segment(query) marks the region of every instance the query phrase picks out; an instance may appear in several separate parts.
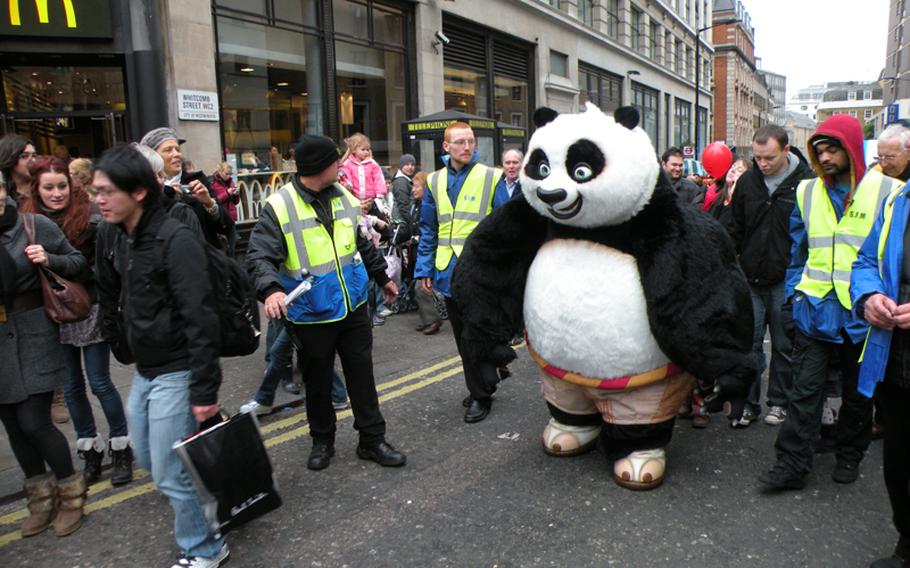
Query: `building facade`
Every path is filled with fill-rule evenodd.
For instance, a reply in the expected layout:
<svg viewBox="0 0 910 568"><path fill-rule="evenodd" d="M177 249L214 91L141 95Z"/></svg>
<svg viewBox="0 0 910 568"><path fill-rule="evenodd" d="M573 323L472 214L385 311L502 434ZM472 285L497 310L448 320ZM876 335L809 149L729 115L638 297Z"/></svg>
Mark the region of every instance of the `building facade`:
<svg viewBox="0 0 910 568"><path fill-rule="evenodd" d="M716 138L748 155L754 130L755 114L754 92L756 68L754 52L754 30L748 13L740 0L715 0L713 16L713 42L715 50L714 65L714 91L715 95L714 132Z"/></svg>
<svg viewBox="0 0 910 568"><path fill-rule="evenodd" d="M881 78L884 85L883 94L883 103L887 105L910 98L910 44L910 21L906 0L890 0L886 54L886 58Z"/></svg>
<svg viewBox="0 0 910 568"><path fill-rule="evenodd" d="M770 115L769 122L779 125L783 125L786 119L786 76L762 69L758 69L757 74L762 79L768 90L769 94Z"/></svg>
<svg viewBox="0 0 910 568"><path fill-rule="evenodd" d="M819 124L834 114L846 114L858 119L869 138L873 134L875 118L881 111L883 104L883 90L878 82L852 82L828 83L828 88L822 97L822 101L817 104L816 111L816 119Z"/></svg>
<svg viewBox="0 0 910 568"><path fill-rule="evenodd" d="M696 46L697 30L709 27L713 6L712 0L289 0L78 0L38 3L48 6L48 22L39 21L36 0L13 0L19 21L6 13L0 26L2 132L21 132L36 142L43 154L65 145L74 154L94 156L115 143L136 140L153 127L171 125L187 140L183 150L198 168L210 173L223 159L231 162L253 194L283 180L272 175L293 169L292 146L303 133L326 134L340 141L359 131L371 138L374 156L381 165L396 167L402 151L414 151L428 168L438 161L440 146L403 128L406 121L452 108L485 118L519 147L533 129L530 116L538 105L573 113L590 100L608 113L622 105L633 105L641 112L642 124L659 152L671 145L691 145L697 131L702 142L711 139L713 48L706 33ZM499 161L493 149L504 147L482 138L479 150L484 161ZM256 203L244 206L241 215L255 216Z"/></svg>

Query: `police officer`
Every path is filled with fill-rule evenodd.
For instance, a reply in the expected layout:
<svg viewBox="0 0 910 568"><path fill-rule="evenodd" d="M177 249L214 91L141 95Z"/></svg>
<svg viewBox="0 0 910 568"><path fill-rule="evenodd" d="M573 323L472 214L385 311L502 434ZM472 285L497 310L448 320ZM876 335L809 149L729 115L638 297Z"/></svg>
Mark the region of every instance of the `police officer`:
<svg viewBox="0 0 910 568"><path fill-rule="evenodd" d="M371 324L368 312L368 281L371 277L381 286L384 298L390 303L397 295L397 288L385 273L386 263L378 252L359 232L360 204L337 180L339 153L337 145L326 136L303 135L295 148L297 176L268 198L250 238L246 261L269 318L286 318L298 345L305 346L298 354L306 392L306 407L313 444L307 465L308 469L319 470L327 467L334 452L336 420L331 398L332 374L336 352L340 356L354 416L354 426L360 433L357 456L387 466L403 466L407 458L385 441L385 422L380 412L373 373ZM307 278L312 279L312 289L288 305L285 298Z"/></svg>
<svg viewBox="0 0 910 568"><path fill-rule="evenodd" d="M499 184L503 171L478 163L477 142L472 129L467 123L456 122L447 127L444 134L443 149L449 155L442 157L445 167L429 175L419 223L420 235L414 277L419 280L425 292L432 293L435 287L444 297L456 342L460 353L462 325L459 307L452 297L450 286L455 264L469 235L496 205L509 200L504 184ZM495 367L484 365L465 365L464 372L469 395L463 402L467 408L464 418L465 422L472 423L482 421L489 413L492 402L491 398L499 378ZM498 190L506 196L495 195Z"/></svg>

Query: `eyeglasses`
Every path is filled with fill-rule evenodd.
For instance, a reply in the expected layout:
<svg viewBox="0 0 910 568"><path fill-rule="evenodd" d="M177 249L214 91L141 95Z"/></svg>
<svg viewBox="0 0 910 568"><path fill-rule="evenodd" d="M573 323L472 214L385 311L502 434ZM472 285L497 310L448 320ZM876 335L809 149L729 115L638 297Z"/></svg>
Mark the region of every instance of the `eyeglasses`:
<svg viewBox="0 0 910 568"><path fill-rule="evenodd" d="M461 139L450 142L451 145L458 146L472 146L476 144L476 139Z"/></svg>
<svg viewBox="0 0 910 568"><path fill-rule="evenodd" d="M19 159L22 160L26 160L35 158L39 155L38 154L37 152L24 152L19 155Z"/></svg>
<svg viewBox="0 0 910 568"><path fill-rule="evenodd" d="M876 156L876 157L879 162L886 161L891 161L895 160L898 156L898 154L883 154L885 155L880 155Z"/></svg>

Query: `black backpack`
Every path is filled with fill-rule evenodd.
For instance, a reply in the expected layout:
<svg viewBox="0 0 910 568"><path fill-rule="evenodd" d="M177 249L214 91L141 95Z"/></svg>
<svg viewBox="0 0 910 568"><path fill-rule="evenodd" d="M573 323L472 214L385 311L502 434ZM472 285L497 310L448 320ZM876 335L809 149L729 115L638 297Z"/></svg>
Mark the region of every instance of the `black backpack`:
<svg viewBox="0 0 910 568"><path fill-rule="evenodd" d="M206 253L207 267L215 308L219 321L219 356L224 357L246 356L255 352L259 346L260 320L256 293L247 273L237 261L203 239L199 239ZM175 219L168 217L159 230L158 241L166 243L175 230L183 225ZM163 266L163 258L164 250L159 250L158 266Z"/></svg>

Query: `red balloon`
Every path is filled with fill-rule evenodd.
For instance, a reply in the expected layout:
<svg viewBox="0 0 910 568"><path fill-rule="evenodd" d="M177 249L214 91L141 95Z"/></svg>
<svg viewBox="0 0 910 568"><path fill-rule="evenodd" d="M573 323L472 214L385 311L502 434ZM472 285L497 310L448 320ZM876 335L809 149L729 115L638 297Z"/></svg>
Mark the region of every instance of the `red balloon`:
<svg viewBox="0 0 910 568"><path fill-rule="evenodd" d="M711 142L703 151L701 160L704 168L711 177L716 179L724 176L733 163L733 156L731 151L723 142Z"/></svg>

